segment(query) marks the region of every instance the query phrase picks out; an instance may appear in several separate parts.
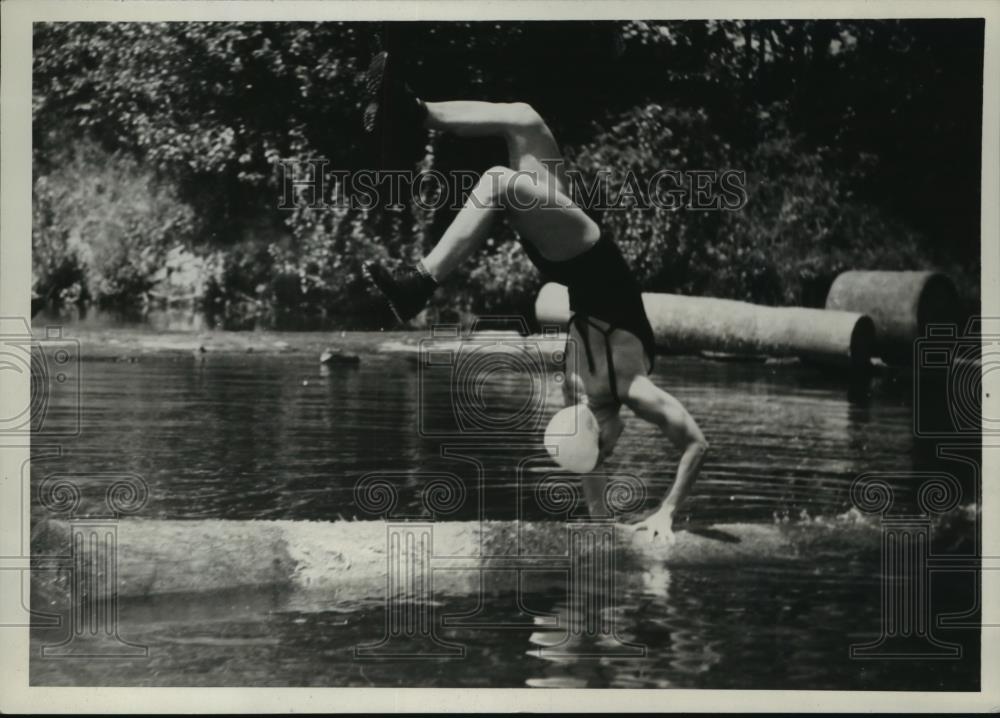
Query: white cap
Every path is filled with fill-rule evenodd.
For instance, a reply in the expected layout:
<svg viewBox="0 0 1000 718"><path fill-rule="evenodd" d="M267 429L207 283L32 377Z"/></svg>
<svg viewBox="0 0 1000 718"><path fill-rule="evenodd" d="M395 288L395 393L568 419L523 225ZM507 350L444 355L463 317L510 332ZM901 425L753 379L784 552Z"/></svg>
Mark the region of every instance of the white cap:
<svg viewBox="0 0 1000 718"><path fill-rule="evenodd" d="M596 468L599 457L599 425L592 411L584 404L574 404L563 409L556 413L549 422L545 434L546 449L559 466L574 473L588 473Z"/></svg>

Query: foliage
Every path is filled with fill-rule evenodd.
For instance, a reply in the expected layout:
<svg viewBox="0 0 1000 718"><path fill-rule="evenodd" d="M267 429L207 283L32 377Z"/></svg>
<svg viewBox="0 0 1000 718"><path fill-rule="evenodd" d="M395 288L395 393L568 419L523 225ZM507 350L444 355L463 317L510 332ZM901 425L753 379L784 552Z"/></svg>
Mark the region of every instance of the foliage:
<svg viewBox="0 0 1000 718"><path fill-rule="evenodd" d="M607 212L605 225L618 240L644 285L652 290L726 297L772 304L823 304L826 289L838 272L851 268L901 269L933 263L920 237L868 204L857 200L851 189L851 176L833 167L823 152L810 148L766 111L759 112L760 141L751 147L735 148L714 132L704 112L650 105L629 112L576 154L576 162L584 176L592 181L602 173L611 179L609 196L629 191L624 178L630 172L650 208L630 207ZM681 173L687 179L678 186L692 188L699 170L737 168L746 174L746 205L734 211L696 211L657 206L645 189L655 186L655 175L666 167Z"/></svg>
<svg viewBox="0 0 1000 718"><path fill-rule="evenodd" d="M36 178L33 189L33 293L57 301L92 300L102 305L144 305L163 270L168 251L190 241L194 230L194 217L192 209L178 199L172 184L162 182L134 159L120 154L109 154L92 145L84 143L72 149L54 164L59 169Z"/></svg>
<svg viewBox="0 0 1000 718"><path fill-rule="evenodd" d="M549 23L99 23L36 24L34 30L34 279L37 293L48 298L143 305L150 298L191 296L223 325L354 326L371 312L359 270L367 258L407 261L433 245L452 212L355 210L340 206L282 211L278 161L327 160L330 171L364 168L368 150L360 130L360 74L379 37L404 58L411 83L422 97L529 101L541 111L584 178L607 170L620 183L627 169L646 179L660 169L745 170L748 202L741 212L625 208L605 217L648 288L742 298L771 303L821 303L826 285L841 268L943 266L955 274L970 303L976 300L979 248L979 161L982 21L716 20ZM492 241L437 299L431 315L464 320L474 312L528 312L540 280L501 223ZM481 169L503 161L503 143L440 137L427 164L437 169Z"/></svg>

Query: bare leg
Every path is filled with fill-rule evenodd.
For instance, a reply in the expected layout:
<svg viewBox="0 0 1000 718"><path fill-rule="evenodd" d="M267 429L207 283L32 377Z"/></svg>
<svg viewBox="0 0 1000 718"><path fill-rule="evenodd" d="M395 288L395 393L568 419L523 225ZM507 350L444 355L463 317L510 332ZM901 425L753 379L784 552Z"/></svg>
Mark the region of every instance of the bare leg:
<svg viewBox="0 0 1000 718"><path fill-rule="evenodd" d="M611 456L625 425L620 416L620 404L612 401L607 401L600 404L593 404L588 397L588 404L596 417L599 425L599 467ZM605 495L609 477L604 471L599 474L589 474L581 477L584 494L588 507L591 518L612 518Z"/></svg>
<svg viewBox="0 0 1000 718"><path fill-rule="evenodd" d="M465 204L432 250L422 261L424 267L435 280L440 283L478 249L489 235L497 211L501 206L500 187L504 180L491 171L483 176L471 193ZM503 172L507 172L506 168L502 168Z"/></svg>
<svg viewBox="0 0 1000 718"><path fill-rule="evenodd" d="M620 416L620 404L611 393L605 352L602 344L605 340L603 335L588 325L583 326L586 336L581 333L581 327L575 323L570 325L566 351L565 379L563 385L563 396L566 406L582 403L591 409L599 425L599 466L611 455L624 428L624 424ZM603 472L580 476L583 492L591 518L609 517L605 493L609 476ZM586 342L590 342L593 349L593 369L587 359L584 347ZM601 320L593 320L603 324Z"/></svg>
<svg viewBox="0 0 1000 718"><path fill-rule="evenodd" d="M563 161L553 134L535 110L525 103L494 103L475 101L426 102L428 127L466 137L485 136L501 136L507 141L510 167L496 167L487 171L439 242L423 261L423 266L439 283L479 248L488 235L497 209L505 209L514 229L527 241L532 243L544 257L556 261L568 259L584 251L599 238L600 229L568 196L563 178Z"/></svg>
<svg viewBox="0 0 1000 718"><path fill-rule="evenodd" d="M495 167L487 171L473 190L462 209L434 248L423 260L423 266L436 281L441 282L478 248L489 235L497 210L505 210L514 229L527 241L531 242L545 258L555 261L563 261L581 253L599 239L601 229L564 194L552 188L548 181L531 173L506 167Z"/></svg>
<svg viewBox="0 0 1000 718"><path fill-rule="evenodd" d="M497 103L458 100L454 101L425 103L427 114L426 126L433 129L445 131L464 137L500 136L506 139L511 169L534 174L544 184L553 183L559 192L568 195L564 171L564 162L553 134L539 114L527 103Z"/></svg>
<svg viewBox="0 0 1000 718"><path fill-rule="evenodd" d="M544 257L552 261L564 261L580 254L599 240L601 230L567 195L562 177L562 159L552 133L536 111L525 103L492 103L469 101L453 101L437 103L424 103L424 123L427 127L467 136L503 136L507 143L511 166L493 168L482 177L463 207L432 251L413 268L405 268L400 276L394 276L378 263L368 262L364 268L369 280L382 292L399 321L405 321L418 313L439 284L480 247L488 236L498 210L505 210L513 228Z"/></svg>

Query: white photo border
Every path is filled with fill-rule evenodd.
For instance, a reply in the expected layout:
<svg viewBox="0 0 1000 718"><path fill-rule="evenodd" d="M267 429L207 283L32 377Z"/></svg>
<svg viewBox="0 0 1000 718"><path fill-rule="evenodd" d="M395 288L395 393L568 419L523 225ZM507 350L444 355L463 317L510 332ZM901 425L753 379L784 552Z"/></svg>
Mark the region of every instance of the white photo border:
<svg viewBox="0 0 1000 718"><path fill-rule="evenodd" d="M1000 316L1000 46L1000 0L768 0L693 0L612 2L588 0L556 0L509 2L474 0L123 0L8 0L0 5L2 32L0 70L0 315L29 317L31 273L31 113L32 23L42 21L164 21L401 20L634 19L748 19L984 17L985 21L982 169L982 315ZM996 711L1000 706L996 677L1000 675L1000 641L989 639L1000 623L1000 571L983 570L981 692L564 689L543 691L532 689L257 688L58 688L29 686L29 629L4 627L0 644L0 710L11 713L320 712L642 711L739 712L784 711L819 712L850 711ZM29 459L29 446L0 440L0 557L27 545L22 526L28 526L28 502L20 487L21 468ZM996 521L1000 467L1000 439L983 447L982 537L984 557L1000 557L1000 522ZM1000 374L984 375L984 416L998 416ZM26 375L22 381L4 381L0 402L27 406L29 387Z"/></svg>

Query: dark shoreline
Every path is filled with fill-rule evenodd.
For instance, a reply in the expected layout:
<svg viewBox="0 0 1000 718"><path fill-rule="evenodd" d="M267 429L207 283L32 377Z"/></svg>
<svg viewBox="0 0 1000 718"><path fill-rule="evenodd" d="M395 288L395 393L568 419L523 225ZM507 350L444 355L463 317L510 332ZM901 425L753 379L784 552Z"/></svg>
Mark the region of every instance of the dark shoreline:
<svg viewBox="0 0 1000 718"><path fill-rule="evenodd" d="M266 355L315 356L317 361L322 352L329 349L347 354L372 355L380 352L379 346L386 342L398 342L415 345L430 334L419 331L366 332L361 331L311 332L245 331L212 330L195 332L166 332L149 329L120 328L95 330L63 327L59 338L46 337L46 326L32 326L32 333L35 341L78 342L81 361L137 361L141 359L174 359L197 355Z"/></svg>

